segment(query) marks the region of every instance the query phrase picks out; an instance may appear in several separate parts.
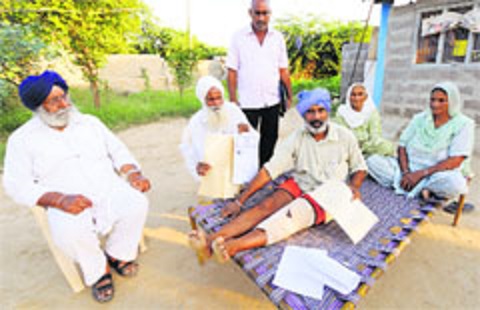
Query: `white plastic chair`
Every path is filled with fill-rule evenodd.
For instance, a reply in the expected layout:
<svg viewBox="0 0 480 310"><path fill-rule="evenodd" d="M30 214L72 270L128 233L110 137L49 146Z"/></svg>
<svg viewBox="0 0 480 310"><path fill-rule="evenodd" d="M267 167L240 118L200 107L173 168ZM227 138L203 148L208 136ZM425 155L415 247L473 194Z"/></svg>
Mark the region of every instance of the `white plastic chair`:
<svg viewBox="0 0 480 310"><path fill-rule="evenodd" d="M54 243L49 229L46 211L43 207L35 207L31 209L36 220L45 238L57 264L62 272L73 291L77 293L83 290L85 286L81 272L78 267L76 263L62 252ZM147 248L144 237L142 237L139 247L140 253L146 252Z"/></svg>

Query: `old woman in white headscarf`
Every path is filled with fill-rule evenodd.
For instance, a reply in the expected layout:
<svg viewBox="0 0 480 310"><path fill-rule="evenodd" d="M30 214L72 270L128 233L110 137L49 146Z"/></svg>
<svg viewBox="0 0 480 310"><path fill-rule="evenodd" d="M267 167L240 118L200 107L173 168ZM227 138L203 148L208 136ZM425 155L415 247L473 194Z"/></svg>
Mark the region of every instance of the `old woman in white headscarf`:
<svg viewBox="0 0 480 310"><path fill-rule="evenodd" d="M430 103L427 109L414 117L402 134L399 141L398 158L378 156L371 156L367 161L370 174L381 184L387 186L393 186L397 193L406 195L413 198L420 194L427 199L433 196L450 199L467 192L466 178L470 174L468 162L472 155L474 136L474 121L462 113L463 102L458 87L450 82L443 82L434 86L430 92Z"/></svg>
<svg viewBox="0 0 480 310"><path fill-rule="evenodd" d="M202 105L201 109L193 115L184 131L180 148L188 169L194 179L198 181L200 176L206 175L211 168L207 163L203 162L205 151L205 139L208 134L233 134L245 132L249 132L254 134L257 132L250 126L246 117L239 107L235 104L224 100L224 89L222 83L212 76L204 76L197 81L196 91L196 95Z"/></svg>
<svg viewBox="0 0 480 310"><path fill-rule="evenodd" d="M392 143L382 137L382 129L380 115L377 110L372 99L365 86L361 83L354 83L348 88L346 99L346 103L340 106L334 121L352 130L356 137L363 154L366 157L374 154L385 155L394 155L394 147Z"/></svg>

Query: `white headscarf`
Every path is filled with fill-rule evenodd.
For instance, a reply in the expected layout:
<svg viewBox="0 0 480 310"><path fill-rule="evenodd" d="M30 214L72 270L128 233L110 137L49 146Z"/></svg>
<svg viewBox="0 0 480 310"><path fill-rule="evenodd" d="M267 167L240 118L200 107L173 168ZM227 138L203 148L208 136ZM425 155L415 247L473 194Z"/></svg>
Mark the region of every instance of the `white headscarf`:
<svg viewBox="0 0 480 310"><path fill-rule="evenodd" d="M202 107L207 108L206 99L208 93L213 87L217 89L221 92L222 96L223 99L224 95L224 89L222 83L217 79L211 76L204 76L198 80L196 87L196 94L197 98L201 101L202 105Z"/></svg>
<svg viewBox="0 0 480 310"><path fill-rule="evenodd" d="M376 109L373 101L365 86L361 83L354 83L348 88L346 99L346 103L340 106L337 113L342 116L350 128L356 128L362 125L367 122L371 115ZM359 86L363 88L367 96L361 111L357 111L353 109L351 103L350 98L353 88Z"/></svg>
<svg viewBox="0 0 480 310"><path fill-rule="evenodd" d="M433 87L432 91L437 90L435 89L440 89L447 93L448 99L448 112L450 117L454 117L462 112L463 107L463 103L458 86L452 82L447 81L447 82L438 83Z"/></svg>

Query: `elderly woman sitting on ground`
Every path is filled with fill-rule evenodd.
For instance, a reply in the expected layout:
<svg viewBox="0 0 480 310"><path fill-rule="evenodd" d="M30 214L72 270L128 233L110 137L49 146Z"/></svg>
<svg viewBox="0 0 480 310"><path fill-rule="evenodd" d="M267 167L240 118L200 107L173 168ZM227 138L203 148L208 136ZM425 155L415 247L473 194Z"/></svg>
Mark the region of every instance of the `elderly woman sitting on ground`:
<svg viewBox="0 0 480 310"><path fill-rule="evenodd" d="M353 83L347 91L346 104L340 106L334 121L341 125L345 126L353 131L358 141L363 154L366 158L372 155L377 154L387 156L394 156L394 147L392 143L382 137L382 130L380 116L376 108L372 99L364 85L360 83Z"/></svg>
<svg viewBox="0 0 480 310"><path fill-rule="evenodd" d="M467 185L465 176L469 175L469 159L472 155L474 136L474 121L461 113L463 103L457 86L449 81L435 85L430 93L430 105L425 111L416 115L401 135L398 150L398 159L376 155L370 157L367 162L371 176L384 186L393 186L397 193L406 195L411 198L421 195L423 199L428 200L435 198L451 199L467 192Z"/></svg>

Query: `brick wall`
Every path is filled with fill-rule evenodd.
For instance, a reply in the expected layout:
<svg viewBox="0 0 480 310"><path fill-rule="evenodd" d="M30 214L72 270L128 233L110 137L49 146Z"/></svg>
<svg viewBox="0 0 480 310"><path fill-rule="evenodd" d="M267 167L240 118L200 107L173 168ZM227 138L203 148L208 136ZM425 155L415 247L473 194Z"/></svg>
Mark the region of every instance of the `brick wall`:
<svg viewBox="0 0 480 310"><path fill-rule="evenodd" d="M174 78L166 62L157 55L109 55L105 66L100 69L99 73L101 84L106 85L111 89L118 92L138 92L144 90L146 85L146 75L148 78L151 89L158 90L172 90L176 88ZM45 68L49 68L57 71L68 81L69 85L76 87L85 88L89 87L89 83L84 79L80 68L68 61L66 57L54 60L50 63L44 64ZM221 61L200 61L194 74L195 80L200 76L209 74L221 79L225 77L225 71Z"/></svg>
<svg viewBox="0 0 480 310"><path fill-rule="evenodd" d="M429 91L438 82L448 80L455 82L459 87L465 102L464 113L476 120L476 152L480 152L480 86L480 64L415 64L417 25L420 12L432 8L438 8L445 4L454 4L471 3L471 1L445 0L419 0L417 4L398 7L393 7L390 15L385 68L385 75L383 95L381 104L382 112L387 115L401 116L407 120L414 114L425 109L429 100Z"/></svg>
<svg viewBox="0 0 480 310"><path fill-rule="evenodd" d="M360 44L358 43L351 43L345 44L342 48L342 53L341 76L342 74L341 89L340 95L343 100L345 98L345 94L350 84L352 84L354 82L363 82L364 77L365 63L366 63L369 49L369 44L363 44L361 48L360 53L356 67L355 74L351 82L349 83L354 66L356 57Z"/></svg>

